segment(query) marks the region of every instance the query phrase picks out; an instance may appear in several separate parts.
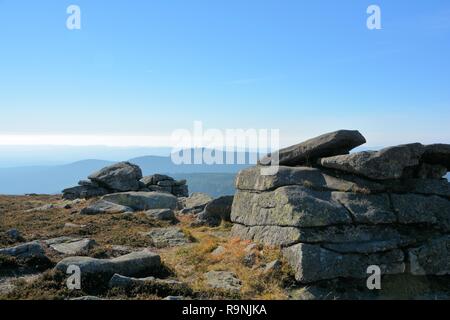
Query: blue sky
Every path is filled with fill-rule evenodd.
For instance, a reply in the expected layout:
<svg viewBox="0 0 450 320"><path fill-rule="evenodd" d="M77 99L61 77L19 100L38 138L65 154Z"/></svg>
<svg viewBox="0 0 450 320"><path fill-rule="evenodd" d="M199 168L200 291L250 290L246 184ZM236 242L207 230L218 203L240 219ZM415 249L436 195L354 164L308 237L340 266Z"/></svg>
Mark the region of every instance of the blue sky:
<svg viewBox="0 0 450 320"><path fill-rule="evenodd" d="M417 141L426 143L450 142L450 2L446 0L413 1L287 0L162 0L138 1L74 0L70 1L38 0L0 0L0 145L2 135L48 136L55 135L168 135L177 128L192 128L193 121L201 120L207 128L273 128L281 130L282 144L299 142L305 138L342 128L358 129L366 136L369 145L387 145ZM382 31L366 29L367 7L372 4L380 5L382 15ZM66 8L71 4L80 5L82 29L70 31L65 26L67 17Z"/></svg>

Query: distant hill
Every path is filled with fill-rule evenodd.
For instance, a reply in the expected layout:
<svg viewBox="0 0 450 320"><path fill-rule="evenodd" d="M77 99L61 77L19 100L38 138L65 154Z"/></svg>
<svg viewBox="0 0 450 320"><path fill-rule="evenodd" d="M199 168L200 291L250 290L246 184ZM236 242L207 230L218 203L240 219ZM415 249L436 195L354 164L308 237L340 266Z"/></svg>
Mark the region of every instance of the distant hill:
<svg viewBox="0 0 450 320"><path fill-rule="evenodd" d="M114 163L113 161L95 160L84 160L65 165L45 166L36 166L5 168L0 168L0 194L25 194L29 193L52 194L60 193L65 188L77 185L78 181L85 178L91 173ZM234 177L238 171L249 165L174 165L170 157L156 156L145 156L131 159L129 161L140 166L144 175L148 175L156 173L168 174L180 179L187 179L189 186L190 192L205 192L214 196L223 195L234 194Z"/></svg>

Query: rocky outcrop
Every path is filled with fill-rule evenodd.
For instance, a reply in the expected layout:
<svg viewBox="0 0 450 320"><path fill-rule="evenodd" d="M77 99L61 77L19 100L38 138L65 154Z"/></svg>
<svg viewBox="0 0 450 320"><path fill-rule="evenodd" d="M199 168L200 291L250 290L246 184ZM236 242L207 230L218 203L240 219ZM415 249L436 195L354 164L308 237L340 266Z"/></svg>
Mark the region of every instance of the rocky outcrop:
<svg viewBox="0 0 450 320"><path fill-rule="evenodd" d="M150 176L143 177L141 169L136 165L129 162L120 162L104 168L88 176L88 180L81 180L77 186L63 190L63 197L70 200L83 198L86 199L103 196L108 194L115 193L135 191L152 192L163 192L172 194L177 197L186 197L189 195L186 180L177 181L168 176L157 174Z"/></svg>
<svg viewBox="0 0 450 320"><path fill-rule="evenodd" d="M372 265L379 266L383 275L397 275L401 274L442 276L449 274L450 198L450 186L447 180L442 178L448 169L448 145L437 145L427 146L417 143L392 147L377 151L367 151L347 154L351 147L365 140L357 137L356 133L342 135L332 133L283 150L280 154L286 154L284 163L274 175L267 175L260 165L240 171L236 179L236 192L232 206L231 219L233 223L232 236L283 248L283 254L295 273L296 281L307 284L328 280L367 278L367 268ZM328 142L316 146L321 153L312 153L314 142L324 140Z"/></svg>
<svg viewBox="0 0 450 320"><path fill-rule="evenodd" d="M214 199L207 204L204 209L197 217L195 224L198 225L219 226L223 220L227 222L232 221L230 220L232 203L233 203L233 196L224 196Z"/></svg>

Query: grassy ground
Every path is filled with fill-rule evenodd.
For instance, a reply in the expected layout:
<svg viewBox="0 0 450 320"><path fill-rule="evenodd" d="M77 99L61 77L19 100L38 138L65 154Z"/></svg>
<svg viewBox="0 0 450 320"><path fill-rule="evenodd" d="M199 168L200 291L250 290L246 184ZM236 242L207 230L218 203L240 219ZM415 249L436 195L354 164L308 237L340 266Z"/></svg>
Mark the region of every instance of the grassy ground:
<svg viewBox="0 0 450 320"><path fill-rule="evenodd" d="M284 262L282 272L268 274L264 273L264 264L277 259L281 259L279 250L274 248L258 248L254 250L256 260L254 266L247 266L244 262L245 250L249 242L229 238L230 225L225 224L216 228L201 227L197 228L189 227L194 218L190 216L180 216L178 225L194 241L186 246L153 250L160 254L163 262L173 277L187 284L192 289L192 298L231 299L286 299L286 293L283 287L293 279ZM82 216L77 213L88 204L83 202L62 208L58 208L39 211L27 211L49 203L64 206L65 202L58 196L35 196L0 196L0 232L14 228L20 231L25 241L40 240L64 236L80 236L94 239L99 245L89 254L94 257L103 258L108 256L112 246L119 245L140 248L152 246L149 239L140 235L139 232L148 232L151 228L171 225L169 223L152 220L142 213L137 213L131 216L122 214L108 215ZM65 276L48 270L34 281L18 280L15 289L7 294L0 295L0 299L60 299L87 294L86 292L68 291L65 286ZM241 292L233 294L210 289L206 283L203 274L213 270L234 272L243 284ZM113 299L159 299L154 293L143 290L130 293L107 291L100 292L101 296ZM220 255L210 254L219 246L225 247L225 253ZM66 222L86 226L83 228L64 228ZM11 246L6 238L0 238L0 247ZM52 255L52 262L56 263L61 257ZM8 260L4 265L14 263Z"/></svg>

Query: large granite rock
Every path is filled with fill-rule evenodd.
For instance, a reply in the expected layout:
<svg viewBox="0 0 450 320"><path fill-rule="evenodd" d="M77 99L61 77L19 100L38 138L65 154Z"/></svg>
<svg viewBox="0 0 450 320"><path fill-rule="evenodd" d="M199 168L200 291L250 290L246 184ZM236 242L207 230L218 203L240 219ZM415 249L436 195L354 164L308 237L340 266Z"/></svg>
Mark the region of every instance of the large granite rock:
<svg viewBox="0 0 450 320"><path fill-rule="evenodd" d="M24 243L12 247L4 248L0 248L0 255L13 257L20 260L25 260L38 259L47 260L47 257L45 253L45 249L39 241L34 241L32 242Z"/></svg>
<svg viewBox="0 0 450 320"><path fill-rule="evenodd" d="M372 265L379 265L383 274L397 274L405 272L404 256L402 250L395 250L377 254L366 255L352 254L341 254L330 250L324 249L317 245L303 244L298 244L285 249L283 252L290 265L294 268L296 280L302 283L312 283L320 280L333 279L342 277L347 278L367 278L367 268Z"/></svg>
<svg viewBox="0 0 450 320"><path fill-rule="evenodd" d="M447 171L450 171L450 144L434 144L432 145L427 145L425 148L425 152L424 152L422 160L427 163L438 165L440 165L446 167Z"/></svg>
<svg viewBox="0 0 450 320"><path fill-rule="evenodd" d="M419 247L410 249L408 251L411 273L414 275L450 275L450 234L442 237L430 240L425 244Z"/></svg>
<svg viewBox="0 0 450 320"><path fill-rule="evenodd" d="M99 171L92 174L89 177L90 180L105 188L117 191L136 191L140 189L140 185L139 181L142 177L142 172L140 168L136 165L132 164L128 162L120 162L104 168Z"/></svg>
<svg viewBox="0 0 450 320"><path fill-rule="evenodd" d="M236 193L231 216L232 221L249 226L264 225L271 225L305 227L318 227L339 224L351 223L352 220L347 211L341 204L332 199L332 193L316 191L299 186L287 186L278 188L274 191L261 193L253 193L245 191L239 191Z"/></svg>
<svg viewBox="0 0 450 320"><path fill-rule="evenodd" d="M77 256L73 257L69 257L62 260L56 265L55 269L65 273L69 267L69 266L74 265L79 267L81 272L82 277L98 277L110 279L116 273L126 276L147 276L159 273L162 267L160 256L147 250L135 252L119 257L111 259L98 259L87 257L81 257Z"/></svg>
<svg viewBox="0 0 450 320"><path fill-rule="evenodd" d="M307 164L313 164L316 159L324 157L346 154L352 149L365 143L366 141L364 137L357 131L343 130L339 130L339 131L328 133L301 143L278 151L279 162L273 161L272 154L265 158L261 159L260 163L264 165L275 164L293 166Z"/></svg>
<svg viewBox="0 0 450 320"><path fill-rule="evenodd" d="M204 193L196 192L197 193L192 193L189 197L183 198L182 197L181 202L182 208L181 213L186 214L196 214L202 212L207 204L214 199L209 195Z"/></svg>
<svg viewBox="0 0 450 320"><path fill-rule="evenodd" d="M85 239L65 237L59 237L61 238L52 239L45 241L51 248L59 253L66 255L87 255L89 252L96 244L95 240L89 239Z"/></svg>
<svg viewBox="0 0 450 320"><path fill-rule="evenodd" d="M397 179L402 177L406 168L418 166L421 158L425 150L424 146L418 143L410 144L386 148L379 151L368 151L360 152L348 155L342 155L331 157L323 158L319 160L320 165L327 168L331 168L377 180Z"/></svg>
<svg viewBox="0 0 450 320"><path fill-rule="evenodd" d="M113 214L129 212L133 212L133 209L129 207L114 203L104 200L100 200L98 201L93 203L85 208L83 208L79 214L86 215L109 214Z"/></svg>
<svg viewBox="0 0 450 320"><path fill-rule="evenodd" d="M109 194L102 197L102 200L127 207L128 207L136 211L145 211L151 209L175 209L177 205L177 198L171 194L154 192L126 192L122 193Z"/></svg>
<svg viewBox="0 0 450 320"><path fill-rule="evenodd" d="M83 185L85 186L78 186L70 188L65 189L62 191L63 195L63 198L67 200L84 199L88 199L102 196L107 194L111 192L105 188L93 186L89 186Z"/></svg>

